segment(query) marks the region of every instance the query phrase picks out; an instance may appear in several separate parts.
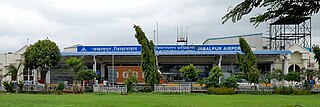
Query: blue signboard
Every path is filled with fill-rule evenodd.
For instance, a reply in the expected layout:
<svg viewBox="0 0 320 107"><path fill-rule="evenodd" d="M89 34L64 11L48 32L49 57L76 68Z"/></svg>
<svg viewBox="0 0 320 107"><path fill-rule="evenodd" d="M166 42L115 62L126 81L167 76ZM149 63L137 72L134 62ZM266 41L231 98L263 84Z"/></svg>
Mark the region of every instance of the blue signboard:
<svg viewBox="0 0 320 107"><path fill-rule="evenodd" d="M159 46L155 46L156 51L240 51L240 45L157 45ZM141 50L141 46L77 46L77 52L140 52Z"/></svg>

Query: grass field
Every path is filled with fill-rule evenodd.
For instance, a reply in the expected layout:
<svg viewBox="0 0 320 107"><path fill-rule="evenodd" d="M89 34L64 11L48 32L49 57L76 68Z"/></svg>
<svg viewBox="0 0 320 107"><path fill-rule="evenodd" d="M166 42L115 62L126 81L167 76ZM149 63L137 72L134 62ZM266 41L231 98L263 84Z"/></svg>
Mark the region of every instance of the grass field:
<svg viewBox="0 0 320 107"><path fill-rule="evenodd" d="M213 95L197 94L175 95L148 94L131 94L127 95L111 94L81 94L75 95L73 94L55 95L29 94L0 94L0 106L3 107L281 107L289 105L301 105L304 107L320 107L320 95L295 96L271 95Z"/></svg>

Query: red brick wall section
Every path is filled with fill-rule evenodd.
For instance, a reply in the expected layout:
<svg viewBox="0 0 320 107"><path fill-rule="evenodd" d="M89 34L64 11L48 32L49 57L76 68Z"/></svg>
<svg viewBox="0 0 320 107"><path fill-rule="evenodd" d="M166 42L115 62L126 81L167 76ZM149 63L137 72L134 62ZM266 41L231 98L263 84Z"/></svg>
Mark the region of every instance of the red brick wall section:
<svg viewBox="0 0 320 107"><path fill-rule="evenodd" d="M142 72L140 68L140 66L115 66L116 70L118 73L117 83L121 83L120 84L124 83L124 81L128 79L131 75L128 76L128 78L125 78L123 74L124 72L128 72L130 75L129 71L133 72L137 72L138 74L138 79L139 83L144 83L144 78Z"/></svg>

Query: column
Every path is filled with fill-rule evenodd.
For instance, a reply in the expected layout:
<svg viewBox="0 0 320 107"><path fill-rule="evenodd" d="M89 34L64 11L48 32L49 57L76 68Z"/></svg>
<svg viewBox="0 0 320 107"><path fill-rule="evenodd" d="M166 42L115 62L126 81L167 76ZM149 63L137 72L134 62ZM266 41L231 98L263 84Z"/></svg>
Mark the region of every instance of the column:
<svg viewBox="0 0 320 107"><path fill-rule="evenodd" d="M218 65L221 69L222 58L222 55L219 55L219 61Z"/></svg>
<svg viewBox="0 0 320 107"><path fill-rule="evenodd" d="M96 66L97 62L96 64L96 58L97 57L93 56L93 60L94 62L93 66L93 70L95 73L97 69Z"/></svg>
<svg viewBox="0 0 320 107"><path fill-rule="evenodd" d="M288 74L288 60L286 55L284 58L284 62L283 69L284 75Z"/></svg>
<svg viewBox="0 0 320 107"><path fill-rule="evenodd" d="M100 64L101 78L104 79L105 79L105 65L107 64L102 63L104 64Z"/></svg>
<svg viewBox="0 0 320 107"><path fill-rule="evenodd" d="M303 59L303 66L305 69L306 71L308 68L308 59Z"/></svg>
<svg viewBox="0 0 320 107"><path fill-rule="evenodd" d="M38 74L37 71L38 70L32 70L33 80L34 83L38 81L37 80L38 75L36 74Z"/></svg>
<svg viewBox="0 0 320 107"><path fill-rule="evenodd" d="M46 83L49 84L50 84L50 75L51 71L49 67L47 74L46 72Z"/></svg>

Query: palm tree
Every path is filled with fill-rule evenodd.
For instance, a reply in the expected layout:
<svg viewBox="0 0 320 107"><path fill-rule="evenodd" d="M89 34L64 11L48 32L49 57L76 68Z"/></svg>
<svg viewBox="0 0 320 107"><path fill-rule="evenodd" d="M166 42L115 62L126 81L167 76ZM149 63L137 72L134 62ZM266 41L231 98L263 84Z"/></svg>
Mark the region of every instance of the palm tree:
<svg viewBox="0 0 320 107"><path fill-rule="evenodd" d="M19 76L23 73L18 74L19 70L21 66L21 62L18 66L19 67L17 67L12 64L9 65L8 69L8 73L4 75L4 77L9 76L11 76L11 80L14 81L18 78L16 77Z"/></svg>

